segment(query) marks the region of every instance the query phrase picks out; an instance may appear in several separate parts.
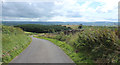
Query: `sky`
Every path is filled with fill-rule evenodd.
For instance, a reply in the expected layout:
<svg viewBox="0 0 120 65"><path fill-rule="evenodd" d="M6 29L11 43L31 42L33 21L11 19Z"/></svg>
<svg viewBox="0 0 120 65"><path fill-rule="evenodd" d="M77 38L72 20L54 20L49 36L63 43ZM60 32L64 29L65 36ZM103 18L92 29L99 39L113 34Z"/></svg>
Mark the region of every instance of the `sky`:
<svg viewBox="0 0 120 65"><path fill-rule="evenodd" d="M52 0L46 1L40 0L35 2L35 0L31 0L26 2L27 1L14 2L10 1L8 2L7 0L3 0L2 7L2 20L5 21L39 21L56 22L98 22L102 21L109 22L118 22L118 3L120 0Z"/></svg>

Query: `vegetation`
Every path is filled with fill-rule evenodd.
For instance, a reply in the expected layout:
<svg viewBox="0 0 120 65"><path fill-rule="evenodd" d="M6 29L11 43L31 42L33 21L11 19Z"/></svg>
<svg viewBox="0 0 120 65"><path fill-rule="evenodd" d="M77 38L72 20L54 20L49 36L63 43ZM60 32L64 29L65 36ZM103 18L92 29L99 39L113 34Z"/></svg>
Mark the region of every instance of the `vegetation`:
<svg viewBox="0 0 120 65"><path fill-rule="evenodd" d="M88 59L89 57L89 60L94 61L94 63L119 63L120 61L120 38L118 38L118 35L119 31L117 31L117 27L107 27L103 26L105 27L101 26L83 26L82 29L84 31L78 31L77 33L73 34L72 33L68 35L64 34L64 32L58 33L48 33L43 36L46 37L59 40L60 41L66 42L66 44L70 45L73 49L74 47L74 52L75 52L80 56L79 58L81 57L81 53L85 55Z"/></svg>
<svg viewBox="0 0 120 65"><path fill-rule="evenodd" d="M109 29L101 29L97 28L99 29L89 29L77 34L78 35L77 39L73 41L73 43L70 42L74 47L75 48L79 51L85 54L87 55L85 56L92 58L90 59L95 61L96 62L100 62L98 63L102 62L109 63L113 63L120 62L119 59L120 61L120 55L119 57L120 53L119 54L120 50L120 40L117 35L116 35L114 31L112 31Z"/></svg>
<svg viewBox="0 0 120 65"><path fill-rule="evenodd" d="M29 32L42 33L47 33L58 32L63 30L67 30L71 29L60 25L46 25L32 24L26 24L22 25L18 25L14 27L20 27L21 28L25 31Z"/></svg>
<svg viewBox="0 0 120 65"><path fill-rule="evenodd" d="M8 62L16 56L24 49L26 48L30 41L30 38L25 35L38 35L34 37L45 39L50 41L62 48L66 54L77 64L79 65L79 63L119 63L120 61L120 44L119 31L117 31L117 27L98 26L91 26L73 25L63 25L65 26L57 25L45 25L29 24L26 24L22 25L18 25L14 27L20 27L20 28L16 28L9 26L3 26L3 36L2 40L3 46L3 62ZM20 29L21 28L25 31L25 33ZM65 32L68 33L70 34L65 34Z"/></svg>
<svg viewBox="0 0 120 65"><path fill-rule="evenodd" d="M2 26L2 47L3 45L2 50L3 54L2 55L2 60L4 63L8 63L9 62L18 55L30 44L31 38L25 35L23 30L19 28L15 28L11 26Z"/></svg>
<svg viewBox="0 0 120 65"><path fill-rule="evenodd" d="M2 26L0 22L0 65L2 61Z"/></svg>
<svg viewBox="0 0 120 65"><path fill-rule="evenodd" d="M25 34L29 36L33 35L37 35L39 33L28 32L24 31Z"/></svg>
<svg viewBox="0 0 120 65"><path fill-rule="evenodd" d="M78 28L79 29L81 29L82 28L82 24L80 24Z"/></svg>
<svg viewBox="0 0 120 65"><path fill-rule="evenodd" d="M61 26L65 26L70 28L73 29L78 29L79 25L63 25Z"/></svg>

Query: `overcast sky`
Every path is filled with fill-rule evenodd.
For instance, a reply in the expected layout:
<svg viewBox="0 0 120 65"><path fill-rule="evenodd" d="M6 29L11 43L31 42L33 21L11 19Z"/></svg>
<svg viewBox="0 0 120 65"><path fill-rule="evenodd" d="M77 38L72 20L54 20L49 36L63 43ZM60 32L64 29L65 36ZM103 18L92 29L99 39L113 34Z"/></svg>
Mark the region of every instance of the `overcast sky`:
<svg viewBox="0 0 120 65"><path fill-rule="evenodd" d="M56 21L67 22L89 22L102 21L117 22L118 20L118 3L120 0L65 0L57 1L59 0L45 1L37 2L33 2L34 0L33 1L25 2L7 2L3 0L2 9L3 20L12 21L50 21L54 22L52 21L58 22Z"/></svg>

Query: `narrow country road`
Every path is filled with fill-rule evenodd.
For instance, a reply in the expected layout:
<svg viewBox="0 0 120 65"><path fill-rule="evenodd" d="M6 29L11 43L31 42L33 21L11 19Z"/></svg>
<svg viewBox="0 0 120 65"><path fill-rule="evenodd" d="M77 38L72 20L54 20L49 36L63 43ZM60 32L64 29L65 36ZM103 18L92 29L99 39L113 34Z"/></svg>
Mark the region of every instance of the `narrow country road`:
<svg viewBox="0 0 120 65"><path fill-rule="evenodd" d="M42 39L35 38L31 36L32 37L32 41L30 45L18 56L11 61L10 63L74 63L60 48L49 41Z"/></svg>

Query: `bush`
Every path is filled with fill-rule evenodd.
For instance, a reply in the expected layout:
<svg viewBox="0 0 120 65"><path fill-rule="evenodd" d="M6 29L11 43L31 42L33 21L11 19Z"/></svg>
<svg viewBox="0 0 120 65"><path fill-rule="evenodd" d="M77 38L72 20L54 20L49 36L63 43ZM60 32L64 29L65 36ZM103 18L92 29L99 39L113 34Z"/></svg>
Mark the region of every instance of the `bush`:
<svg viewBox="0 0 120 65"><path fill-rule="evenodd" d="M78 29L81 29L82 28L82 24L81 23L78 27Z"/></svg>
<svg viewBox="0 0 120 65"><path fill-rule="evenodd" d="M61 41L65 41L67 38L67 36L63 33L65 32L61 32L60 34L53 38Z"/></svg>
<svg viewBox="0 0 120 65"><path fill-rule="evenodd" d="M120 50L119 51L120 47L120 40L119 40L117 35L116 35L114 31L112 31L109 29L101 29L97 28L99 29L92 29L86 30L80 33L79 34L77 39L76 42L75 40L73 44L76 49L84 53L89 57L94 60L98 61L99 62L103 62L98 59L101 59L105 62L109 62L107 63L114 62L120 62L119 59L120 61L120 55L119 57L120 52L119 54Z"/></svg>

